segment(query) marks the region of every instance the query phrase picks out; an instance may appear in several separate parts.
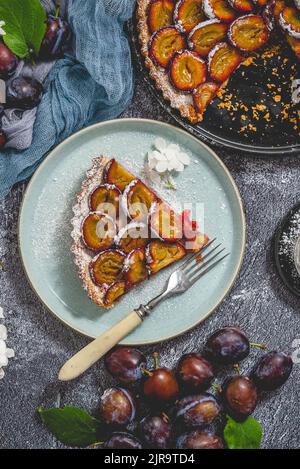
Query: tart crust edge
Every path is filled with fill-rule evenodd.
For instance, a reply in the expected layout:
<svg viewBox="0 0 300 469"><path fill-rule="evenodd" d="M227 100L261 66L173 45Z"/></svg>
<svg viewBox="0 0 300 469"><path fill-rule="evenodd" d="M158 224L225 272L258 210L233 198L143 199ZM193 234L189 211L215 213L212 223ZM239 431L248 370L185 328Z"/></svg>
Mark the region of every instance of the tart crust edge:
<svg viewBox="0 0 300 469"><path fill-rule="evenodd" d="M91 168L86 172L86 177L82 183L80 192L77 195L77 201L73 208L74 216L71 221L73 228L71 235L73 241L71 247L71 251L74 256L74 261L84 289L87 293L90 299L96 304L106 309L111 309L114 305L106 306L103 301L105 293L105 289L94 284L90 275L89 266L90 262L95 254L87 254L87 249L84 245L81 238L81 225L83 220L87 214L87 209L90 192L103 182L103 172L106 165L111 158L102 156L100 157L94 157Z"/></svg>
<svg viewBox="0 0 300 469"><path fill-rule="evenodd" d="M149 76L154 82L157 89L162 92L164 99L170 103L171 107L178 110L182 116L188 119L192 123L196 123L202 120L202 114L197 113L192 103L189 103L189 99L192 100L191 95L176 92L176 91L169 82L168 75L164 70L155 65L149 56L148 47L149 41L151 37L148 26L148 7L151 1L147 0L139 0L137 6L136 12L137 20L137 26L142 55L144 56L146 68L149 70Z"/></svg>

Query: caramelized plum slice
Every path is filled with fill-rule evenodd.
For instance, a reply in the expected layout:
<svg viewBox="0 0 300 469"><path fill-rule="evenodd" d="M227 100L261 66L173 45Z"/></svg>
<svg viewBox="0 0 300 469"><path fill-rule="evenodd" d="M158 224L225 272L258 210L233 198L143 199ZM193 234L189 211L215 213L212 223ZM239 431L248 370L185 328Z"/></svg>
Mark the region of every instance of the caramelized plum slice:
<svg viewBox="0 0 300 469"><path fill-rule="evenodd" d="M268 0L253 0L253 3L259 7L264 7L268 2Z"/></svg>
<svg viewBox="0 0 300 469"><path fill-rule="evenodd" d="M202 116L208 105L211 103L219 89L219 85L213 82L206 82L196 89L193 95L193 98L194 106L198 114Z"/></svg>
<svg viewBox="0 0 300 469"><path fill-rule="evenodd" d="M110 285L121 279L122 275L123 265L124 267L125 254L118 250L114 249L109 249L109 250L102 252L97 256L93 259L90 265L90 270L91 276L95 284L100 285Z"/></svg>
<svg viewBox="0 0 300 469"><path fill-rule="evenodd" d="M290 36L296 39L300 39L300 14L298 10L296 8L292 7L285 7L282 11L279 16L279 23L282 29Z"/></svg>
<svg viewBox="0 0 300 469"><path fill-rule="evenodd" d="M207 17L211 19L217 18L223 22L230 23L235 19L237 15L235 11L229 4L226 0L203 0L203 6L204 12Z"/></svg>
<svg viewBox="0 0 300 469"><path fill-rule="evenodd" d="M122 207L125 213L131 218L137 220L141 220L146 219L150 210L152 206L158 199L156 195L140 180L134 180L128 185L123 194L122 201Z"/></svg>
<svg viewBox="0 0 300 469"><path fill-rule="evenodd" d="M108 163L105 169L105 181L106 183L114 185L122 192L129 183L136 178L114 159L111 159Z"/></svg>
<svg viewBox="0 0 300 469"><path fill-rule="evenodd" d="M143 248L138 248L140 249L133 250L127 257L125 261L124 271L127 284L129 288L143 281L148 278L148 268L147 270L145 251Z"/></svg>
<svg viewBox="0 0 300 469"><path fill-rule="evenodd" d="M209 54L208 60L209 62L209 72L212 79L217 82L221 83L227 80L234 71L240 64L242 60L242 58L239 52L236 48L232 47L226 43L221 43L216 45Z"/></svg>
<svg viewBox="0 0 300 469"><path fill-rule="evenodd" d="M185 50L187 51L177 52L174 56L170 68L170 79L174 87L181 91L185 91L189 92L192 91L205 81L206 77L206 65L204 61L199 57L197 53Z"/></svg>
<svg viewBox="0 0 300 469"><path fill-rule="evenodd" d="M165 27L171 26L173 22L174 2L173 0L152 0L152 1L149 7L148 16L148 22L151 33L153 33Z"/></svg>
<svg viewBox="0 0 300 469"><path fill-rule="evenodd" d="M300 39L296 39L288 35L287 36L287 40L290 45L292 49L296 55L297 58L300 59Z"/></svg>
<svg viewBox="0 0 300 469"><path fill-rule="evenodd" d="M186 252L185 248L181 244L177 242L171 243L158 240L154 240L148 245L146 249L146 254L147 264L151 272L151 273L155 273L173 263L179 260L185 256Z"/></svg>
<svg viewBox="0 0 300 469"><path fill-rule="evenodd" d="M181 216L175 213L173 209L165 203L159 203L155 208L155 209L151 215L151 227L155 233L161 238L165 240L171 241L175 241L180 239L183 237L182 222Z"/></svg>
<svg viewBox="0 0 300 469"><path fill-rule="evenodd" d="M174 13L174 20L177 25L183 32L188 33L199 23L204 20L204 15L202 7L203 0L181 0L177 2Z"/></svg>
<svg viewBox="0 0 300 469"><path fill-rule="evenodd" d="M232 45L243 51L249 52L254 51L258 49L267 43L269 36L269 32L266 24L263 18L259 15L245 15L235 20L231 25L229 29L229 37Z"/></svg>
<svg viewBox="0 0 300 469"><path fill-rule="evenodd" d="M133 250L147 246L149 236L148 235L148 228L146 224L136 222L132 222L127 225L119 231L118 235L115 241L117 245L124 253L129 254Z"/></svg>
<svg viewBox="0 0 300 469"><path fill-rule="evenodd" d="M152 59L159 65L164 68L167 67L175 52L180 51L186 48L186 42L184 36L174 27L167 27L155 32L150 41L149 52Z"/></svg>
<svg viewBox="0 0 300 469"><path fill-rule="evenodd" d="M189 37L189 46L192 50L196 52L202 57L206 57L210 51L216 44L225 40L227 36L228 24L222 23L217 19L212 20L204 21L194 28Z"/></svg>
<svg viewBox="0 0 300 469"><path fill-rule="evenodd" d="M108 184L104 184L99 186L91 193L89 201L90 209L95 212L95 211L99 211L103 213L107 213L109 215L113 218L117 217L119 210L119 202L121 194L120 190L114 185Z"/></svg>
<svg viewBox="0 0 300 469"><path fill-rule="evenodd" d="M253 2L250 0L228 0L228 3L236 10L247 13L252 12L254 8Z"/></svg>
<svg viewBox="0 0 300 469"><path fill-rule="evenodd" d="M121 296L125 294L126 290L126 285L125 281L119 281L114 282L110 285L106 291L103 302L105 306L113 306L113 305Z"/></svg>
<svg viewBox="0 0 300 469"><path fill-rule="evenodd" d="M92 212L87 216L83 222L82 227L82 239L86 247L94 251L102 251L107 249L114 243L114 239L116 232L116 227L114 222L112 218L105 214L98 212Z"/></svg>
<svg viewBox="0 0 300 469"><path fill-rule="evenodd" d="M279 20L279 17L281 13L286 6L285 0L275 0L274 3L274 16L277 21Z"/></svg>

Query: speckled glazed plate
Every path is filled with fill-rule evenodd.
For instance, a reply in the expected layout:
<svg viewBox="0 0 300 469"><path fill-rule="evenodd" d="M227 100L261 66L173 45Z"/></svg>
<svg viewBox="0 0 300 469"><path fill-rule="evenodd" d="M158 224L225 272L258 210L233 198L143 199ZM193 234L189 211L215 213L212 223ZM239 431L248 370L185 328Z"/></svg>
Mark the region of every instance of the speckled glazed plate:
<svg viewBox="0 0 300 469"><path fill-rule="evenodd" d="M169 142L179 143L191 157L192 164L176 178L177 192L169 191L164 197L174 198L181 203L202 203L204 230L211 237L216 236L232 254L186 293L162 303L141 326L122 342L128 344L141 344L158 342L181 334L205 319L219 304L232 286L241 265L245 246L245 223L242 203L236 186L227 169L212 150L187 133L170 125L148 120L124 119L95 125L73 135L52 151L33 176L25 194L19 221L19 240L21 253L26 273L33 288L43 303L63 322L75 330L90 337L98 336L113 325L130 311L159 293L172 268L166 270L131 291L111 310L105 311L92 303L81 286L70 250L72 209L86 172L91 167L91 159L102 154L115 157L137 175L141 173L145 157L156 137L163 137Z"/></svg>

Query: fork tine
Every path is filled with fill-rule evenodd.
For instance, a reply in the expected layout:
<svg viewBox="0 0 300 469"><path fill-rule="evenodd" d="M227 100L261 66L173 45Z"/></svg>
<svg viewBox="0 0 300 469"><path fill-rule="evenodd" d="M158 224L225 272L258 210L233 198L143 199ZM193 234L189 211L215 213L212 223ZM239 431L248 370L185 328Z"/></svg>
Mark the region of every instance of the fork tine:
<svg viewBox="0 0 300 469"><path fill-rule="evenodd" d="M221 246L221 243L219 244L199 259L199 262L193 263L192 265L188 266L188 268L184 270L184 273L187 274L197 267L199 267L202 263L203 265L203 261L208 257L217 249ZM192 275L191 273L190 275Z"/></svg>
<svg viewBox="0 0 300 469"><path fill-rule="evenodd" d="M190 273L187 276L187 277L190 281L194 275L195 275L209 264L220 254L226 249L224 248L223 248L211 257L204 262L203 262L199 264L197 269L193 270L194 271Z"/></svg>
<svg viewBox="0 0 300 469"><path fill-rule="evenodd" d="M223 260L231 254L229 253L228 253L222 257L214 262L215 263L211 264L204 270L201 269L200 273L190 280L190 286L191 286L207 273L211 270L218 264ZM211 258L211 260L206 262L206 266L212 260ZM218 254L214 256L214 258L219 254L218 252Z"/></svg>
<svg viewBox="0 0 300 469"><path fill-rule="evenodd" d="M183 264L181 264L178 270L183 270L192 260L196 259L199 255L200 254L206 250L216 239L217 238L215 238L211 240L206 244L198 251L190 256Z"/></svg>

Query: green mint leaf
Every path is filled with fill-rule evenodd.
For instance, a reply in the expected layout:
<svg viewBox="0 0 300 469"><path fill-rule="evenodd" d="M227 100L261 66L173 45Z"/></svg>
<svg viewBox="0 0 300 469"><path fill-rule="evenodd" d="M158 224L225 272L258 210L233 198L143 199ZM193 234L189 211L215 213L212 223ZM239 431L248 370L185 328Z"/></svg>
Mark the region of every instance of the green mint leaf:
<svg viewBox="0 0 300 469"><path fill-rule="evenodd" d="M261 425L256 419L252 417L248 417L244 422L237 422L227 415L227 423L224 429L224 438L229 449L256 449L260 448L260 446L263 434L263 430Z"/></svg>
<svg viewBox="0 0 300 469"><path fill-rule="evenodd" d="M40 48L46 29L46 13L39 0L10 0L8 3L7 0L0 0L0 20L5 21L5 25L4 27L6 34L2 37L5 43L18 57L23 58L28 57L32 48L36 55L39 53Z"/></svg>
<svg viewBox="0 0 300 469"><path fill-rule="evenodd" d="M42 421L55 437L61 442L68 446L75 447L86 447L94 444L98 442L97 436L100 424L100 422L81 409L73 406L67 406L63 408L56 408L48 409L39 408L38 411Z"/></svg>

